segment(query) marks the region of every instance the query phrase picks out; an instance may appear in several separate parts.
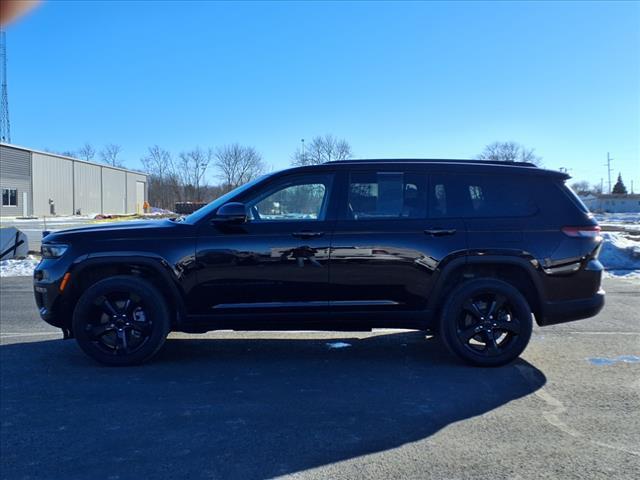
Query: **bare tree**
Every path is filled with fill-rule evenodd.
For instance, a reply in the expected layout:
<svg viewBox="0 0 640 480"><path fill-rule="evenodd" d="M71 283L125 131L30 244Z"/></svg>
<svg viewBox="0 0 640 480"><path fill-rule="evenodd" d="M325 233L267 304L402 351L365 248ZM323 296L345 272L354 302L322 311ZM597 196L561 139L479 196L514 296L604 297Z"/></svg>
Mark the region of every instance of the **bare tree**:
<svg viewBox="0 0 640 480"><path fill-rule="evenodd" d="M149 183L148 188L149 202L153 205L164 209L173 210L176 202L182 200L182 194L179 176L176 174L174 163L170 153L157 145L148 148L148 154L140 160L145 170L149 175Z"/></svg>
<svg viewBox="0 0 640 480"><path fill-rule="evenodd" d="M571 189L576 193L580 195L585 195L590 193L594 191L593 190L589 182L585 181L577 181L579 182L575 182L571 185Z"/></svg>
<svg viewBox="0 0 640 480"><path fill-rule="evenodd" d="M96 152L92 145L87 142L78 150L77 155L82 159L88 161L92 161L95 156Z"/></svg>
<svg viewBox="0 0 640 480"><path fill-rule="evenodd" d="M302 147L297 150L293 155L292 160L293 165L303 166L306 165L315 165L333 161L350 159L353 156L351 147L347 141L343 139L339 139L330 134L325 134L327 135L314 137L306 148Z"/></svg>
<svg viewBox="0 0 640 480"><path fill-rule="evenodd" d="M114 144L107 144L100 152L100 156L103 162L109 165L118 167L122 167L122 163L117 158L122 149L120 145Z"/></svg>
<svg viewBox="0 0 640 480"><path fill-rule="evenodd" d="M529 162L538 165L542 165L542 158L536 155L534 149L529 149L513 141L507 142L495 142L488 145L483 150L476 158L480 160L485 160L511 162Z"/></svg>
<svg viewBox="0 0 640 480"><path fill-rule="evenodd" d="M202 201L202 191L204 176L209 165L214 156L212 149L202 150L199 146L197 148L187 152L180 153L179 158L179 162L177 169L184 191L185 199L193 201Z"/></svg>
<svg viewBox="0 0 640 480"><path fill-rule="evenodd" d="M222 179L223 187L228 191L250 181L259 176L265 171L265 165L260 154L252 147L247 147L235 143L218 148L216 152L214 165L218 172L218 177Z"/></svg>
<svg viewBox="0 0 640 480"><path fill-rule="evenodd" d="M162 179L163 179L173 171L173 163L170 152L161 148L157 145L148 147L148 154L141 159L143 166L147 172L155 175Z"/></svg>
<svg viewBox="0 0 640 480"><path fill-rule="evenodd" d="M45 147L44 150L46 152L58 155L60 155L68 157L75 157L76 153L72 151L68 150L60 151L52 149Z"/></svg>

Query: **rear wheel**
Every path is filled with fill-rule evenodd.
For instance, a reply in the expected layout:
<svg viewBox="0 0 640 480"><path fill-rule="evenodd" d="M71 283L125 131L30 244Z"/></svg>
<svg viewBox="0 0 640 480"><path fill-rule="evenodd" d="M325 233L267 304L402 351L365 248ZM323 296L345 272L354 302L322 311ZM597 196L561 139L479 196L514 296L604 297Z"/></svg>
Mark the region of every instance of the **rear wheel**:
<svg viewBox="0 0 640 480"><path fill-rule="evenodd" d="M140 278L128 276L115 276L100 281L88 288L80 298L73 314L73 331L80 348L91 357L104 364L121 366L141 363L151 358L163 345L170 328L168 309L160 292L148 282Z"/></svg>
<svg viewBox="0 0 640 480"><path fill-rule="evenodd" d="M450 351L467 362L477 366L498 366L503 365L517 358L526 347L530 339L532 330L532 316L530 308L526 300L515 287L505 282L494 279L477 279L462 284L451 293L445 305L440 325L440 332L445 344Z"/></svg>

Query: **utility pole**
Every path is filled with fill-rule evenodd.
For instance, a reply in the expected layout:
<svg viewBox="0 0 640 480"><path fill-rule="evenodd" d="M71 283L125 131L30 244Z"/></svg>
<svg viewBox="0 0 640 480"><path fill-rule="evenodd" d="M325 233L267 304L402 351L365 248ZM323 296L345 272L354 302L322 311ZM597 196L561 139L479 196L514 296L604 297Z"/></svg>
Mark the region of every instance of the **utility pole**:
<svg viewBox="0 0 640 480"><path fill-rule="evenodd" d="M7 73L6 36L5 31L0 30L0 67L1 71L0 86L0 141L8 143L11 143L10 125L8 99L7 86Z"/></svg>
<svg viewBox="0 0 640 480"><path fill-rule="evenodd" d="M303 164L306 164L305 146L305 143L304 138L301 139L302 149L302 158Z"/></svg>
<svg viewBox="0 0 640 480"><path fill-rule="evenodd" d="M611 173L612 169L611 166L611 162L614 160L610 156L609 152L607 152L607 165L606 163L608 174L608 192L610 195L612 191L611 182Z"/></svg>

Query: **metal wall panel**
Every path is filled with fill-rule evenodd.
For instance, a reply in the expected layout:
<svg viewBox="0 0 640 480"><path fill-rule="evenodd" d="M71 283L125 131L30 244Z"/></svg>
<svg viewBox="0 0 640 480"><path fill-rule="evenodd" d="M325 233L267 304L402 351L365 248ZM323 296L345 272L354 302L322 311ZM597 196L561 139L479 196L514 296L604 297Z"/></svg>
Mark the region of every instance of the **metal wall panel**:
<svg viewBox="0 0 640 480"><path fill-rule="evenodd" d="M0 216L23 216L23 192L27 192L27 214L31 215L33 211L32 204L31 177L31 152L13 148L2 145L0 148L0 188L17 189L17 206L10 206L2 207L0 198Z"/></svg>
<svg viewBox="0 0 640 480"><path fill-rule="evenodd" d="M102 167L102 177L103 213L108 214L121 214L126 213L126 197L127 193L126 184L126 172L106 167Z"/></svg>
<svg viewBox="0 0 640 480"><path fill-rule="evenodd" d="M76 211L80 210L80 214L84 215L102 213L102 201L101 166L82 162L74 162L74 207Z"/></svg>
<svg viewBox="0 0 640 480"><path fill-rule="evenodd" d="M139 182L146 183L146 175L138 174L127 172L127 213L143 213L143 204L142 204L138 205L136 187L136 183ZM143 203L146 199L146 195L142 202Z"/></svg>
<svg viewBox="0 0 640 480"><path fill-rule="evenodd" d="M17 206L0 207L0 216L23 216L23 194L27 193L27 215L50 216L49 198L55 202L55 214L60 215L71 215L78 211L84 215L95 213L135 213L143 207L139 205L140 189L138 182L144 182L145 201L147 197L147 175L87 162L44 152L35 151L27 148L2 144L0 148L0 186L17 190Z"/></svg>
<svg viewBox="0 0 640 480"><path fill-rule="evenodd" d="M38 216L51 215L49 199L55 201L55 215L70 215L74 214L73 205L73 161L55 156L33 152L32 157L33 203L34 215Z"/></svg>

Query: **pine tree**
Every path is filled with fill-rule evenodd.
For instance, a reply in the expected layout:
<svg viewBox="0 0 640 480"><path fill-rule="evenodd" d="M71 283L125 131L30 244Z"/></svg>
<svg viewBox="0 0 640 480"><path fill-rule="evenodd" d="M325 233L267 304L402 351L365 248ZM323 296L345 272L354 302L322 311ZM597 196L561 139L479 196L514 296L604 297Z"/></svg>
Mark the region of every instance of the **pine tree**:
<svg viewBox="0 0 640 480"><path fill-rule="evenodd" d="M617 181L612 190L613 195L614 194L627 194L627 190L622 180L621 173L619 173Z"/></svg>

